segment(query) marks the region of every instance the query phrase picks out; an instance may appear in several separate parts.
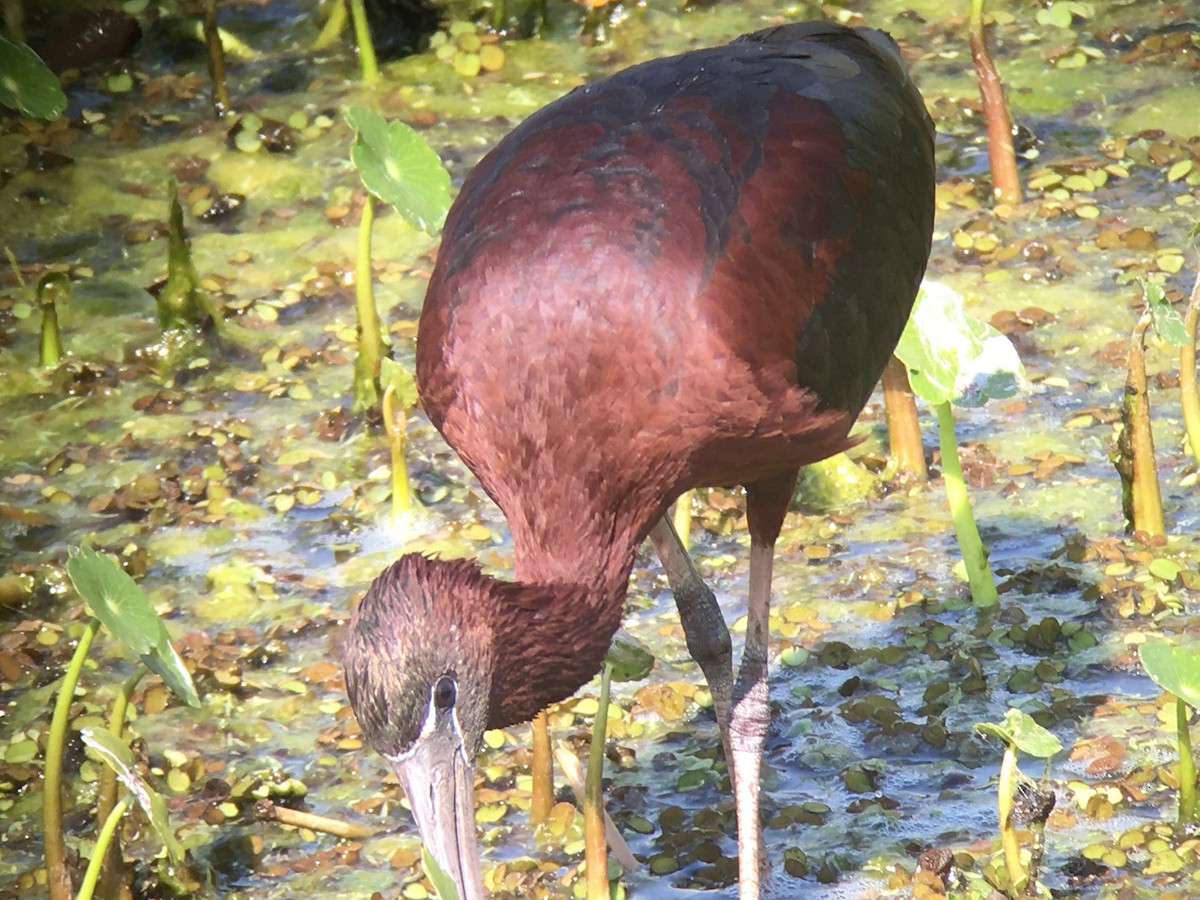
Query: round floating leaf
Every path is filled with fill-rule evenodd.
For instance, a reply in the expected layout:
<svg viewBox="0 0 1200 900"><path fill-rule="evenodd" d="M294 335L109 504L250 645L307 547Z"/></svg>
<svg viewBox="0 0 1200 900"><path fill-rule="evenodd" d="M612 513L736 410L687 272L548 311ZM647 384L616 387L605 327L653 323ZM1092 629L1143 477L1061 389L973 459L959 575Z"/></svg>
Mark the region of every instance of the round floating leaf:
<svg viewBox="0 0 1200 900"><path fill-rule="evenodd" d="M85 546L70 552L67 564L68 574L77 591L96 617L111 634L136 653L149 670L159 675L171 690L193 708L200 707L200 701L189 673L173 647L165 627L143 591L112 557Z"/></svg>
<svg viewBox="0 0 1200 900"><path fill-rule="evenodd" d="M158 641L160 625L159 619L141 589L113 558L90 547L84 546L69 553L67 570L72 583L91 611L111 634L140 656L150 652Z"/></svg>
<svg viewBox="0 0 1200 900"><path fill-rule="evenodd" d="M351 150L351 158L368 190L378 198L392 205L409 224L430 232L439 229L449 207L449 175L437 154L419 134L406 124L398 121L388 122L376 112L360 107L351 107L345 116L357 135Z"/></svg>
<svg viewBox="0 0 1200 900"><path fill-rule="evenodd" d="M1148 674L1160 688L1173 694L1194 708L1200 709L1200 644L1193 643L1179 646L1170 644L1160 639L1149 639L1141 645L1139 652L1142 663Z"/></svg>
<svg viewBox="0 0 1200 900"><path fill-rule="evenodd" d="M23 44L13 42L0 35L0 104L18 111L27 117L51 121L62 115L66 108L67 100L57 77L31 48Z"/></svg>
<svg viewBox="0 0 1200 900"><path fill-rule="evenodd" d="M183 860L184 853L171 828L166 801L138 773L132 752L126 744L109 730L102 728L83 728L80 734L85 744L95 750L113 770L119 779L140 806L167 849L172 861L178 863Z"/></svg>
<svg viewBox="0 0 1200 900"><path fill-rule="evenodd" d="M961 296L945 285L929 281L922 285L908 323L895 352L908 368L912 389L932 406L948 402L966 406L980 406L988 400L1012 396L1025 381L1023 366L1011 342L992 326L967 314Z"/></svg>

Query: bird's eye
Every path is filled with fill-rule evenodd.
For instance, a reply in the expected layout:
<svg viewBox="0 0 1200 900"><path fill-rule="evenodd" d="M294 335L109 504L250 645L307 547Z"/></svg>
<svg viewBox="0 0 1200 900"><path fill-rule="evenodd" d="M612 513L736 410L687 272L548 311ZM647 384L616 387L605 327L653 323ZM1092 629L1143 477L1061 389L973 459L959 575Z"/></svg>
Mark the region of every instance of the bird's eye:
<svg viewBox="0 0 1200 900"><path fill-rule="evenodd" d="M456 684L453 678L444 674L436 683L433 690L433 696L436 707L443 710L448 709L453 706L456 700L457 693Z"/></svg>

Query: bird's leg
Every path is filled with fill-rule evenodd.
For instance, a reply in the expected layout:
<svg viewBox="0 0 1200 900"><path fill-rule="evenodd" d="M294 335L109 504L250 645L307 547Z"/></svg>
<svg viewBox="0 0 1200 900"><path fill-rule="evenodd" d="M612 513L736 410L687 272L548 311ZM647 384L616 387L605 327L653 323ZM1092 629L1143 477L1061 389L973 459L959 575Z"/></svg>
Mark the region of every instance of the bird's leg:
<svg viewBox="0 0 1200 900"><path fill-rule="evenodd" d="M649 535L664 568L678 609L689 653L701 668L711 693L727 761L730 760L729 725L730 700L733 688L731 639L715 595L701 578L668 517L663 517L654 527Z"/></svg>
<svg viewBox="0 0 1200 900"><path fill-rule="evenodd" d="M532 749L531 768L532 790L530 817L533 824L540 824L547 819L553 804L554 793L553 786L553 766L546 710L542 710L532 721Z"/></svg>
<svg viewBox="0 0 1200 900"><path fill-rule="evenodd" d="M743 654L733 692L730 720L731 767L738 825L739 863L739 897L743 900L758 900L760 874L765 870L766 858L759 818L760 771L762 752L770 718L768 684L769 619L774 548L794 487L797 473L793 472L747 485L747 519L751 537L747 626Z"/></svg>

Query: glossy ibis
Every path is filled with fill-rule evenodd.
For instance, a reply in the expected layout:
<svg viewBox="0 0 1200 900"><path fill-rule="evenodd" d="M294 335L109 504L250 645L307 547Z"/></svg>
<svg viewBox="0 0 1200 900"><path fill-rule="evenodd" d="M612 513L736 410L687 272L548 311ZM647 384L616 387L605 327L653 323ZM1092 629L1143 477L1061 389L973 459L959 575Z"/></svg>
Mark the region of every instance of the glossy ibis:
<svg viewBox="0 0 1200 900"><path fill-rule="evenodd" d="M668 572L688 641L712 688L737 798L741 897L757 897L760 868L758 801L761 748L767 727L767 630L773 551L800 467L851 446L848 434L901 334L926 264L931 240L934 180L931 122L890 38L880 32L818 22L773 27L717 47L645 63L574 91L529 117L484 158L467 179L448 217L418 330L417 377L425 412L505 514L514 541L515 581L486 577L473 563L404 556L378 577L353 615L344 649L348 692L367 742L395 766L427 846L469 899L483 896L473 816L472 767L484 730L525 722L593 677L622 616L635 550L651 536ZM697 485L745 485L750 542L749 623L737 682L733 681L728 633L713 595L701 583L663 513L680 493Z"/></svg>

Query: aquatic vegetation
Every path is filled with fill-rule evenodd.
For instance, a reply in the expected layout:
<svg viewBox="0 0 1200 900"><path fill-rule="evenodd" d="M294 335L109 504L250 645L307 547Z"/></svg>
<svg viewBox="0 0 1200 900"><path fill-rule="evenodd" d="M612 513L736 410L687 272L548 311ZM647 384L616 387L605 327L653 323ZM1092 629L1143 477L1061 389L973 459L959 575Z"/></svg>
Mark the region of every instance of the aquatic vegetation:
<svg viewBox="0 0 1200 900"><path fill-rule="evenodd" d="M54 367L62 360L63 352L57 306L58 301L67 299L70 291L70 279L60 271L45 275L39 281L37 287L37 299L42 315L39 354L39 364L45 368Z"/></svg>
<svg viewBox="0 0 1200 900"><path fill-rule="evenodd" d="M500 70L463 79L432 50L386 66L376 95L362 88L353 49L297 55L316 30L315 17L275 19L293 5L221 4L222 37L243 129L212 123L198 14L162 17L133 57L64 79L71 110L52 122L14 114L0 120L0 409L0 817L5 823L0 892L46 893L40 824L47 708L86 621L62 571L67 550L91 532L147 588L215 715L191 716L152 678L133 694L151 784L170 798L172 824L190 853L184 866L168 867L150 827L122 827L125 867L144 896L200 894L212 883L263 897L432 893L413 834L393 828L400 791L366 758L330 653L350 595L400 549L478 558L500 571L512 558L505 522L418 410L408 407L404 451L428 532L391 530L389 445L349 411L357 336L352 302L359 182L345 159L353 136L338 111L359 103L411 122L445 162L454 184L514 123L565 90L640 59L717 43L781 14L779 3L624 5L604 47L576 39L581 7L555 0L543 39L518 42L507 24ZM1143 636L1193 634L1199 585L1195 439L1183 446L1173 390L1190 369L1151 333L1145 352L1167 535L1147 543L1125 535L1110 452L1142 281L1158 274L1167 298L1184 313L1193 257L1186 230L1200 208L1195 68L1200 36L1175 4L1056 3L992 5L994 52L1015 117L1035 132L1039 159L1026 171L1027 200L1013 208L993 201L962 8L881 4L825 10L855 23L882 24L900 40L939 126L939 223L931 271L1016 344L1034 389L980 410L954 410L961 468L1001 591L999 607L977 610L944 560L956 553L941 492L891 477L879 399L870 402L849 459L873 478L868 499L814 507L801 494L785 527L770 634L782 657L765 772L764 827L778 893L986 898L992 888L981 873L1005 875L987 775L1001 754L970 733L974 720L999 721L1013 698L1068 745L1049 772L1059 802L1046 827L1042 883L1078 897L1190 895L1200 867L1197 841L1177 826L1177 709L1136 665ZM658 567L640 554L625 622L663 661L644 683L612 683L604 801L643 868L608 875L634 897L676 890L729 892L736 867L710 703L685 650ZM583 815L560 801L530 849L527 733L514 729L487 735L479 822L488 890L510 897L583 896ZM159 339L152 286L165 270L164 169L175 173L195 267L224 312L230 338L168 369L143 352ZM436 242L376 206L373 275L379 310L399 368L411 372L411 341ZM97 640L73 703L63 802L68 852L95 839L94 786L104 767L74 727L109 722L104 677L118 689L130 662ZM694 557L725 603L741 592L744 503L738 489L714 488L694 498ZM56 307L66 356L56 369L40 371L38 281L53 270L71 279L71 297ZM556 734L586 758L599 681L548 714ZM345 817L364 830L334 840L284 805ZM270 119L295 129L295 150L280 156L260 132ZM850 795L842 774L874 768L875 790ZM279 818L256 818L260 798L275 800ZM299 774L309 793L281 792ZM538 6L511 0L484 10ZM221 579L230 565L254 575Z"/></svg>
<svg viewBox="0 0 1200 900"><path fill-rule="evenodd" d="M381 362L381 381L384 386L382 401L382 422L388 441L392 479L392 520L394 525L412 510L411 494L405 452L405 432L408 420L407 411L415 407L418 401L415 380L410 372L385 357Z"/></svg>
<svg viewBox="0 0 1200 900"><path fill-rule="evenodd" d="M1180 351L1180 385L1181 403L1187 441L1196 462L1200 464L1200 391L1197 387L1197 368L1196 351L1197 327L1200 322L1200 264L1198 266L1184 317L1184 336Z"/></svg>
<svg viewBox="0 0 1200 900"><path fill-rule="evenodd" d="M1200 809L1197 804L1196 768L1189 727L1189 707L1200 710L1200 647L1195 642L1173 645L1162 639L1149 639L1139 646L1139 656L1146 671L1158 686L1175 697L1175 716L1179 762L1178 778L1179 790L1178 823L1183 827L1200 821Z"/></svg>
<svg viewBox="0 0 1200 900"><path fill-rule="evenodd" d="M927 281L922 287L906 329L896 350L896 356L905 363L914 392L933 407L937 418L944 484L973 599L978 606L994 606L999 602L996 583L988 563L988 554L980 537L963 478L951 405L978 406L992 399L1013 396L1024 379L1023 368L1011 343L993 327L966 314L961 296L942 284Z"/></svg>
<svg viewBox="0 0 1200 900"><path fill-rule="evenodd" d="M970 0L970 11L968 31L971 54L983 103L983 112L987 129L988 155L994 197L1004 203L1019 203L1023 194L1017 169L1013 138L1012 123L1004 93L1004 86L988 48L984 22L984 0Z"/></svg>
<svg viewBox="0 0 1200 900"><path fill-rule="evenodd" d="M150 672L159 675L167 686L189 706L200 707L200 700L188 672L170 640L163 623L140 588L112 558L85 546L73 552L67 566L71 581L94 615L81 635L58 692L45 751L43 802L43 834L49 885L53 900L64 900L73 894L65 853L62 810L62 780L64 747L70 725L70 706L91 644L101 626L139 657L142 664L124 683L112 706L109 730L97 729L90 734L95 745L103 748L106 761L117 761L107 786L102 782L97 803L97 816L103 832L110 838L124 808L116 803L115 775L120 773L133 794L146 797L138 802L152 807L152 821L165 819L165 803L145 786L128 780L134 764L122 742L129 700L141 679ZM156 825L175 860L183 856L169 828ZM89 866L87 881L93 885L100 873ZM106 852L99 844L94 852L98 858ZM121 859L119 852L114 857L118 866Z"/></svg>
<svg viewBox="0 0 1200 900"><path fill-rule="evenodd" d="M905 366L897 357L893 356L886 367L881 380L881 387L884 394L890 459L897 470L919 481L927 481L928 474L915 398Z"/></svg>
<svg viewBox="0 0 1200 900"><path fill-rule="evenodd" d="M1113 462L1121 476L1123 507L1130 530L1160 538L1166 531L1153 437L1145 359L1145 335L1150 326L1167 343L1180 348L1187 347L1189 335L1178 313L1167 301L1160 285L1147 280L1143 285L1144 308L1132 332L1128 356L1126 384L1122 409L1122 428L1118 435Z"/></svg>
<svg viewBox="0 0 1200 900"><path fill-rule="evenodd" d="M25 116L36 119L49 120L58 118L66 109L67 99L56 76L33 50L24 44L0 35L0 105L16 110Z"/></svg>
<svg viewBox="0 0 1200 900"><path fill-rule="evenodd" d="M345 116L357 135L351 150L351 159L368 191L368 196L363 205L359 229L355 284L360 348L355 363L354 408L359 411L375 404L379 396L380 361L384 352L384 338L374 298L371 276L371 240L375 198L390 204L404 220L414 227L433 232L439 229L449 206L449 175L437 154L415 130L401 121L388 122L376 112L360 107L351 107Z"/></svg>
<svg viewBox="0 0 1200 900"><path fill-rule="evenodd" d="M1025 787L1017 763L1019 753L1046 760L1062 750L1062 742L1022 710L1010 708L1001 723L976 723L975 730L982 735L999 739L1005 745L997 786L997 809L1005 867L1008 878L1007 884L1000 886L1010 898L1026 896L1050 896L1049 891L1037 883L1041 850L1036 848L1030 852L1029 865L1024 863L1017 833L1017 808L1019 796L1023 789L1027 796L1020 800L1024 807L1022 818L1034 826L1038 845L1041 841L1041 831L1054 805L1053 792L1038 797L1038 788Z"/></svg>
<svg viewBox="0 0 1200 900"><path fill-rule="evenodd" d="M168 277L156 296L160 328L164 331L209 331L221 332L224 320L220 305L203 286L192 257L183 221L183 209L179 201L177 183L172 179L168 185Z"/></svg>
<svg viewBox="0 0 1200 900"><path fill-rule="evenodd" d="M223 40L217 24L217 0L205 0L203 23L203 32L207 55L208 66L212 91L212 102L215 115L220 118L230 113L232 108L225 72L225 60Z"/></svg>

